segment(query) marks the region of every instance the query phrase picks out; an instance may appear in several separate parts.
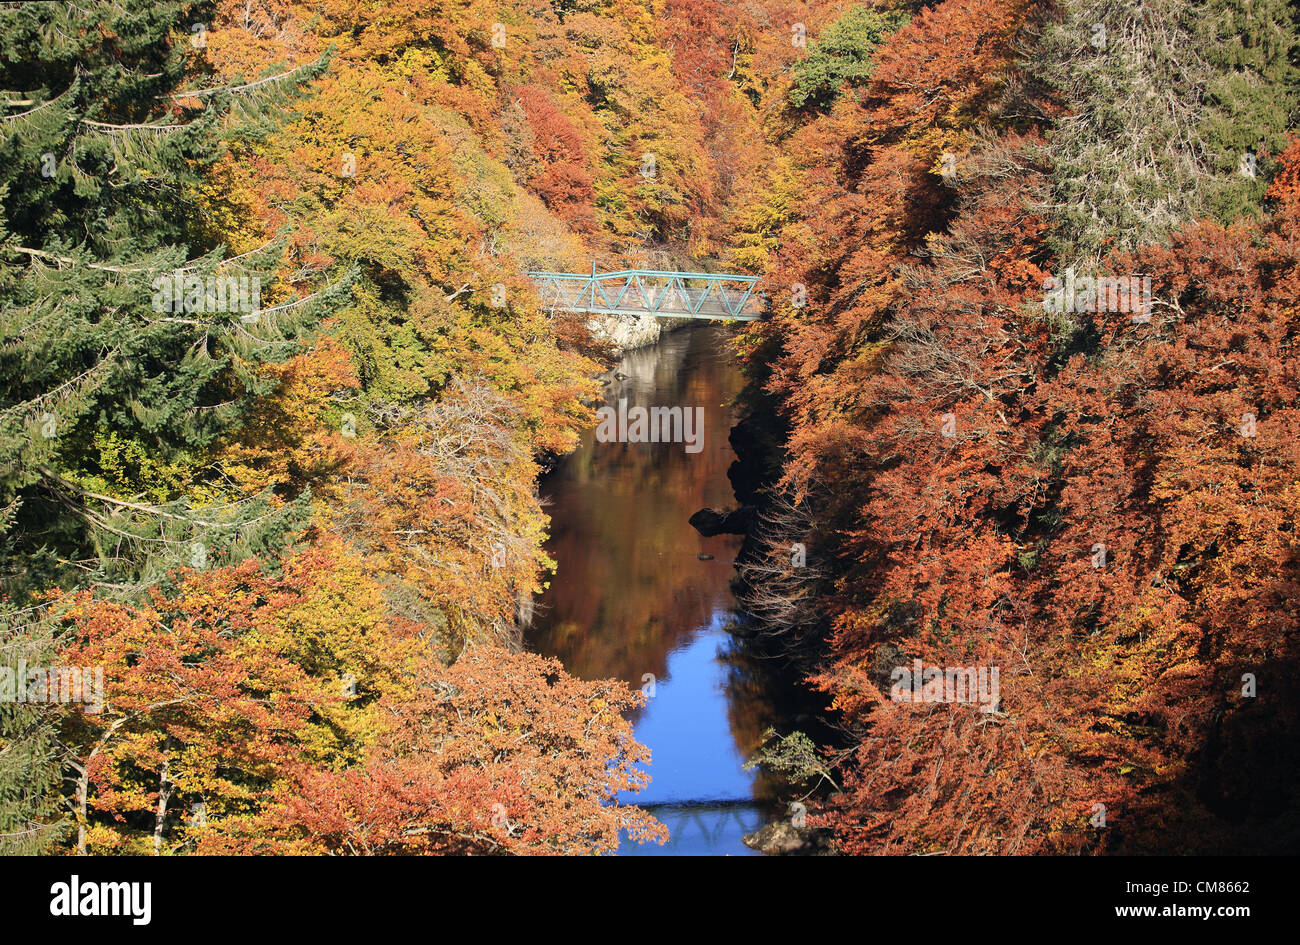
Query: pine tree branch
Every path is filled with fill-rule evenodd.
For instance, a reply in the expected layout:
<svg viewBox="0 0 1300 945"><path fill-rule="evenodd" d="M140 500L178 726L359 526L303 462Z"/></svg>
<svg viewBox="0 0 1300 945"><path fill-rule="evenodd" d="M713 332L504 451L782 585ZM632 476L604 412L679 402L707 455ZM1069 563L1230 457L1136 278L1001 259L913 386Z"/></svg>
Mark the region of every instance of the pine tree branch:
<svg viewBox="0 0 1300 945"><path fill-rule="evenodd" d="M0 121L16 121L42 110L59 101L70 92L76 83L55 97L32 107L27 111L11 115L0 116ZM25 106L34 104L35 99L23 99L21 100L10 100L2 103L6 106Z"/></svg>
<svg viewBox="0 0 1300 945"><path fill-rule="evenodd" d="M119 348L115 348L88 369L80 374L69 379L53 389L42 393L31 399L4 409L0 413L0 417L6 418L35 409L37 406L62 396L67 392L83 382L87 382L93 375L112 363L113 359L119 352Z"/></svg>
<svg viewBox="0 0 1300 945"><path fill-rule="evenodd" d="M193 126L194 122L164 125L150 124L110 124L82 118L80 123L111 134L144 130L163 132L168 132L186 129Z"/></svg>
<svg viewBox="0 0 1300 945"><path fill-rule="evenodd" d="M219 528L246 527L274 515L279 510L273 510L248 522L232 523L212 522L166 511L156 506L141 504L93 492L65 479L48 467L40 464L35 470L58 488L62 487L70 490L84 498L92 499L122 508L126 508L147 514L202 527ZM137 539L141 536L129 535L133 539Z"/></svg>
<svg viewBox="0 0 1300 945"><path fill-rule="evenodd" d="M311 68L317 64L318 62L302 64L282 73L237 86L225 86L194 90L186 92L171 93L163 98L174 100L181 100L215 95L223 93L236 94L247 92L264 85L284 81L294 74Z"/></svg>
<svg viewBox="0 0 1300 945"><path fill-rule="evenodd" d="M51 260L61 264L75 265L79 261L72 257L61 256L44 251L26 247L12 245L3 248L10 251L23 253L32 257ZM90 268L99 270L123 273L147 272L151 269L136 267L123 267L92 263L84 263Z"/></svg>
<svg viewBox="0 0 1300 945"><path fill-rule="evenodd" d="M98 263L88 262L83 264L92 269L122 273L185 272L202 268L197 262L174 268L114 266ZM62 256L42 250L20 246L10 245L2 248L10 251L22 253L33 257L51 260L61 264L75 265L81 261L72 257ZM263 252L278 241L279 237L266 241L262 246L238 255L219 260L217 265L224 265Z"/></svg>

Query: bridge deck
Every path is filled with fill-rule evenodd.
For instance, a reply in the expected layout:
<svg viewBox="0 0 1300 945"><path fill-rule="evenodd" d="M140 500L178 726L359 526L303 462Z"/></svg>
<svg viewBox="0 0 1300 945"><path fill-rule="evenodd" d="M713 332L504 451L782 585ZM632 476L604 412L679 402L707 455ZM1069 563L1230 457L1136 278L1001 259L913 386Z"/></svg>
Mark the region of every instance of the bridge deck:
<svg viewBox="0 0 1300 945"><path fill-rule="evenodd" d="M649 314L660 317L716 319L743 321L755 320L761 315L763 298L753 291L759 277L749 275L643 270L621 270L612 272L585 274L538 272L528 272L545 306L576 312L638 316Z"/></svg>

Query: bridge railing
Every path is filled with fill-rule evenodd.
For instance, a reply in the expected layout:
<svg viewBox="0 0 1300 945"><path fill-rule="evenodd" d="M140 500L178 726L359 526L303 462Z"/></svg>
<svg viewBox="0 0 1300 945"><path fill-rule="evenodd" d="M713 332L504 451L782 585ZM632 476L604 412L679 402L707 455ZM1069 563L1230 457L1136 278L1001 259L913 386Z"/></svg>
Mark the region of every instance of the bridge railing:
<svg viewBox="0 0 1300 945"><path fill-rule="evenodd" d="M644 315L735 320L754 320L760 316L763 306L762 296L755 292L759 277L736 274L648 270L619 270L605 273L580 274L547 272L528 272L544 305L571 311L601 314Z"/></svg>

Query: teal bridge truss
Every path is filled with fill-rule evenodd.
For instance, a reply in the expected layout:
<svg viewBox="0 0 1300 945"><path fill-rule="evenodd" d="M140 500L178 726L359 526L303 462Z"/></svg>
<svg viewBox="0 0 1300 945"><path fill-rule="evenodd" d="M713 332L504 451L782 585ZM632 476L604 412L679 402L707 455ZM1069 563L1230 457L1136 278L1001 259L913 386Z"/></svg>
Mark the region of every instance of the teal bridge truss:
<svg viewBox="0 0 1300 945"><path fill-rule="evenodd" d="M548 308L596 314L751 321L760 317L764 304L762 295L754 291L759 277L735 274L664 271L634 269L597 273L594 268L591 274L528 272L543 303Z"/></svg>

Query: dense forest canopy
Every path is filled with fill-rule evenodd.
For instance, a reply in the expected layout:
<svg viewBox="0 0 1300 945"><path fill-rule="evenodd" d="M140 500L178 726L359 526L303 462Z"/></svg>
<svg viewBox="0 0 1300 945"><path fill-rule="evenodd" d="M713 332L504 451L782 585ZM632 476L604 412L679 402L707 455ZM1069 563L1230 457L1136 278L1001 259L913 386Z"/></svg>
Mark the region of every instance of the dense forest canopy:
<svg viewBox="0 0 1300 945"><path fill-rule="evenodd" d="M760 536L771 558L742 567L741 584L765 643L828 697L841 737L804 766L828 775L810 818L844 853L1246 852L1295 848L1297 804L1297 568L1300 155L1295 11L1281 0L830 2L823 0L385 0L95 0L0 7L0 667L103 667L103 706L0 700L0 848L21 853L590 853L665 837L654 817L614 798L645 783L627 714L643 696L617 680L584 682L521 648L520 610L551 569L536 478L591 423L609 350L581 317L544 308L525 274L534 269L723 267L762 276L770 311L739 338L749 384L741 407L761 431ZM891 699L890 670L913 663L1000 668L995 705Z"/></svg>

